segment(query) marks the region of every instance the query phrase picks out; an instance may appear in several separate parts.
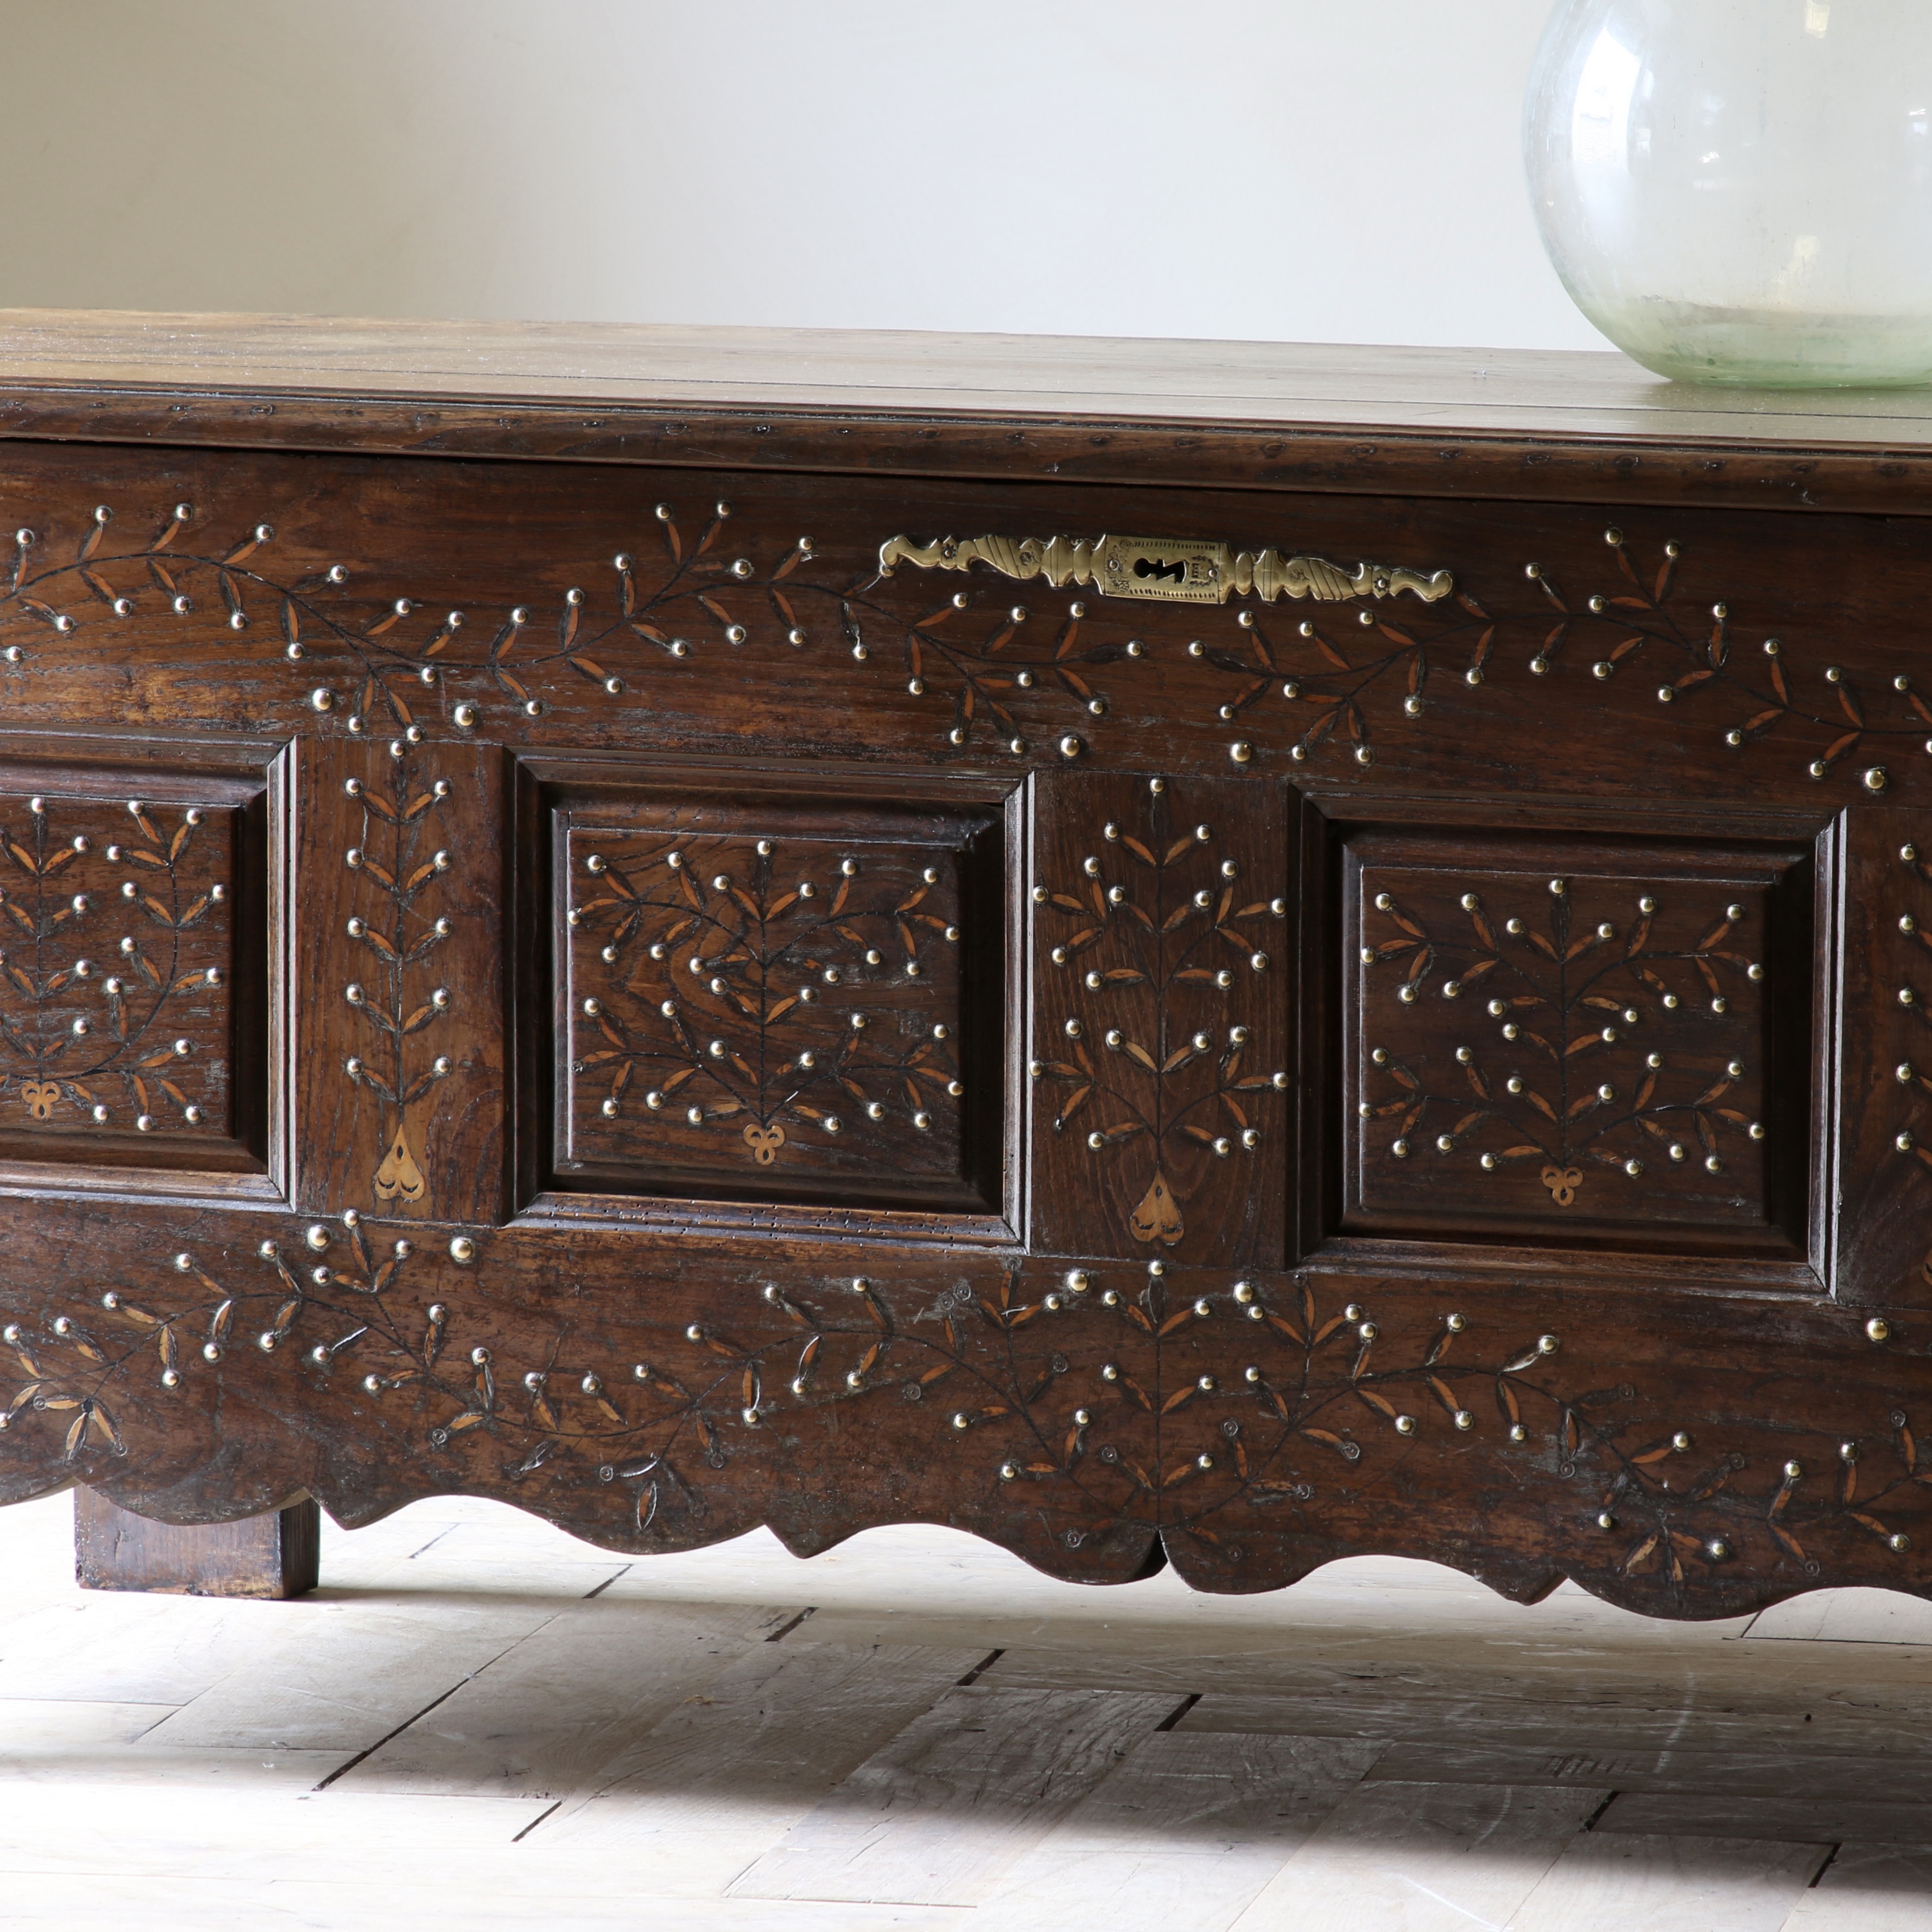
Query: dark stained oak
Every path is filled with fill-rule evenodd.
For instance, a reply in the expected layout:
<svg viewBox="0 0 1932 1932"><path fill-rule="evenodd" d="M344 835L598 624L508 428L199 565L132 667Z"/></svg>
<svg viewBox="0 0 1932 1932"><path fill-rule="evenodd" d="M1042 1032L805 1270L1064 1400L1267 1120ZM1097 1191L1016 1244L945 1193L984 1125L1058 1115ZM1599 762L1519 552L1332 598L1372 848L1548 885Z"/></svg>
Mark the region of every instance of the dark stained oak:
<svg viewBox="0 0 1932 1932"><path fill-rule="evenodd" d="M0 675L0 1497L81 1484L158 1521L239 1522L306 1492L352 1523L439 1492L502 1496L614 1549L688 1548L766 1523L801 1553L894 1520L956 1523L1069 1578L1127 1581L1165 1559L1204 1589L1273 1588L1352 1551L1426 1556L1530 1599L1563 1579L1658 1616L1724 1616L1828 1583L1931 1591L1932 691L1922 689L1928 414L1922 398L1694 394L1603 357L19 314L1 322Z"/></svg>
<svg viewBox="0 0 1932 1932"><path fill-rule="evenodd" d="M238 1521L205 1525L168 1523L145 1518L117 1506L98 1490L79 1486L74 1492L76 1580L82 1588L286 1600L315 1588L319 1580L320 1509L310 1499Z"/></svg>
<svg viewBox="0 0 1932 1932"><path fill-rule="evenodd" d="M605 325L490 323L15 310L0 313L0 435L611 463L1078 480L1460 496L1922 513L1928 413L1912 392L1700 391L1668 382L1612 353Z"/></svg>
<svg viewBox="0 0 1932 1932"><path fill-rule="evenodd" d="M1292 966L1280 943L1288 908L1282 800L1229 779L1132 778L1082 775L1042 788L1034 891L1035 1019L1033 1156L1037 1237L1054 1252L1281 1265L1285 1253L1283 1156L1288 1106L1286 1050L1289 1006L1280 979Z"/></svg>

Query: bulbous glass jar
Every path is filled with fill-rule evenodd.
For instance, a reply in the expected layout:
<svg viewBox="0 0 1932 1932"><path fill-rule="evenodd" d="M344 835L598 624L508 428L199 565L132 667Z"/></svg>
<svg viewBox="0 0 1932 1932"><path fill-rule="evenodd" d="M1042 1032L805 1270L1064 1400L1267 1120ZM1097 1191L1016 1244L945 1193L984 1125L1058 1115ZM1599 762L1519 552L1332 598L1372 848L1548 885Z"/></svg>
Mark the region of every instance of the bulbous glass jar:
<svg viewBox="0 0 1932 1932"><path fill-rule="evenodd" d="M1604 334L1646 367L1677 380L1780 386L1896 385L1932 382L1932 0L1560 0L1538 50L1526 105L1524 140L1531 193L1550 256L1573 299Z"/></svg>

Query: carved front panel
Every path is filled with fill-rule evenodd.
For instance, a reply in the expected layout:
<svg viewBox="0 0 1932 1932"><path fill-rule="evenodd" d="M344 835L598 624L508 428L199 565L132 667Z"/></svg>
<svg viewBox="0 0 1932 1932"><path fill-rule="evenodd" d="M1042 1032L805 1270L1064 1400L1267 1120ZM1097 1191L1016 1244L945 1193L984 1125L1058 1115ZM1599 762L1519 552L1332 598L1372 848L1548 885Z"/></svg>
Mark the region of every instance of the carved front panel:
<svg viewBox="0 0 1932 1932"><path fill-rule="evenodd" d="M1785 1185L1810 1118L1804 1024L1810 991L1802 952L1791 957L1806 854L1799 850L1733 851L1370 833L1351 843L1344 875L1352 944L1348 1211L1358 1226L1414 1227L1432 1234L1492 1234L1515 1222L1560 1232L1786 1247L1802 1233L1802 1206ZM1796 972L1796 987L1774 982L1780 960Z"/></svg>
<svg viewBox="0 0 1932 1932"><path fill-rule="evenodd" d="M1843 1050L1838 1112L1837 1289L1843 1299L1870 1306L1932 1305L1932 816L1918 810L1880 808L1858 815L1847 831L1844 890L1856 922L1856 944L1847 948L1842 989Z"/></svg>
<svg viewBox="0 0 1932 1932"><path fill-rule="evenodd" d="M127 797L128 775L14 768L0 791L0 1157L32 1161L236 1170L260 1168L266 1073L261 1025L262 954L253 928L262 916L258 856L246 823L252 786L146 771L142 797Z"/></svg>
<svg viewBox="0 0 1932 1932"><path fill-rule="evenodd" d="M997 1090L980 1093L973 1075L995 1071L1000 1059L1001 926L995 821L984 812L916 812L878 803L698 800L670 796L589 803L559 812L555 828L561 1045L554 1160L558 1179L634 1192L990 1210L1000 1199Z"/></svg>
<svg viewBox="0 0 1932 1932"><path fill-rule="evenodd" d="M1247 1588L1364 1546L1459 1562L1532 1595L1559 1574L1669 1611L1735 1610L1816 1582L1923 1577L1925 1232L1932 1103L1927 868L1916 616L1922 534L1899 522L1636 508L1610 533L1592 510L1275 489L1244 494L712 468L694 424L685 467L494 463L6 446L15 554L0 553L0 704L18 770L0 773L0 1140L16 1394L0 1435L0 1495L82 1480L183 1517L317 1494L351 1518L442 1488L498 1494L632 1548L696 1544L769 1521L800 1550L907 1514L969 1525L1071 1575L1132 1575L1158 1538L1196 1582ZM286 752L290 813L253 848L260 790L176 769L247 734ZM128 938L156 1011L122 1040L98 966ZM253 1104L288 1152L210 1203L216 1148L254 1160ZM97 766L11 736L33 728L122 734ZM164 1155L193 1175L115 1174L110 1202L86 1170ZM290 962L266 1023L256 948ZM1834 904L1865 908L1840 960Z"/></svg>
<svg viewBox="0 0 1932 1932"><path fill-rule="evenodd" d="M436 1220L500 1220L506 1192L502 1022L506 818L502 757L496 748L358 734L345 741L304 747L299 762L298 880L294 902L297 1131L293 1138L296 1197L316 1211L340 1209Z"/></svg>
<svg viewBox="0 0 1932 1932"><path fill-rule="evenodd" d="M1052 787L1041 811L1031 886L1036 1000L1032 1063L1036 1239L1062 1250L1266 1264L1278 1262L1284 1238L1287 1107L1286 1016L1293 975L1288 952L1286 842L1279 800L1262 788L1201 780L1066 778Z"/></svg>

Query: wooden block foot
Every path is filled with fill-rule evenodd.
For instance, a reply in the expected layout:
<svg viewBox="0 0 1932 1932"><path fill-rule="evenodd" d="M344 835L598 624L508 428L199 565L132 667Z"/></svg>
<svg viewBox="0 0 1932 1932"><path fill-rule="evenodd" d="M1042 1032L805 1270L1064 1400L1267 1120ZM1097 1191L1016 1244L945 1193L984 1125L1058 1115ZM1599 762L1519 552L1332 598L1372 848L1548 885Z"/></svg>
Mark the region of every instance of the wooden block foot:
<svg viewBox="0 0 1932 1932"><path fill-rule="evenodd" d="M293 1598L316 1587L319 1571L320 1510L314 1501L305 1499L282 1510L228 1523L179 1526L148 1519L118 1507L92 1489L74 1490L76 1575L80 1586L88 1588L265 1599Z"/></svg>

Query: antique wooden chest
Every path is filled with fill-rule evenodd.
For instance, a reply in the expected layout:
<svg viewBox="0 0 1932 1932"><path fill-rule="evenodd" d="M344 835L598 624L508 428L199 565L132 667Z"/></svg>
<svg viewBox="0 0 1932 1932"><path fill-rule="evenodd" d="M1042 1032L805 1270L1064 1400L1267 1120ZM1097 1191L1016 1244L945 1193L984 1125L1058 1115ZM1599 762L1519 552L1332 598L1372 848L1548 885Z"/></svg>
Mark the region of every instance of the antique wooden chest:
<svg viewBox="0 0 1932 1932"><path fill-rule="evenodd" d="M1924 644L1932 458L1923 400L1682 394L1614 357L19 314L1 320L0 1171L0 1484L9 1499L77 1482L152 1517L212 1522L315 1496L352 1525L439 1491L500 1496L606 1546L647 1552L770 1527L802 1554L894 1520L955 1523L1070 1579L1124 1581L1168 1561L1202 1589L1264 1590L1352 1552L1426 1556L1528 1599L1563 1579L1657 1616L1718 1616L1827 1582L1927 1590L1932 1567L1932 670Z"/></svg>

